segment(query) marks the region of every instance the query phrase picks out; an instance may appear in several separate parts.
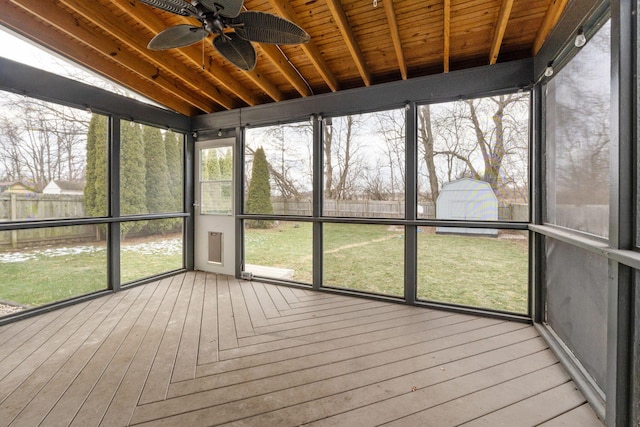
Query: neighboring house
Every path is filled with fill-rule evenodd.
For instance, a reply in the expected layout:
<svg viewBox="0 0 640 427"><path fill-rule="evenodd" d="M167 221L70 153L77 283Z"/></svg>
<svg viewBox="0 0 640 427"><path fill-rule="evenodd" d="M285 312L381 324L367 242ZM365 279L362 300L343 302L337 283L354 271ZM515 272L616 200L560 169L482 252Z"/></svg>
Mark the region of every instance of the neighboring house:
<svg viewBox="0 0 640 427"><path fill-rule="evenodd" d="M51 180L45 187L42 191L43 194L54 194L58 195L62 194L67 195L83 195L84 190L86 182L82 181L73 181L55 180Z"/></svg>
<svg viewBox="0 0 640 427"><path fill-rule="evenodd" d="M27 194L36 193L35 189L20 182L0 182L0 194Z"/></svg>

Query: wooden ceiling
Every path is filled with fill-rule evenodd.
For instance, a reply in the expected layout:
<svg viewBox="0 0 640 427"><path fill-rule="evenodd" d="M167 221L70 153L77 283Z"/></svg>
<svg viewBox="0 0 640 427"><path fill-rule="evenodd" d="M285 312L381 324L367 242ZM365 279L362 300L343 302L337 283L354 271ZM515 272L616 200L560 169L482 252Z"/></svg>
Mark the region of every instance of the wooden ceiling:
<svg viewBox="0 0 640 427"><path fill-rule="evenodd" d="M194 20L158 10L135 0L0 0L0 24L13 30L173 110L189 116L354 88L534 56L558 20L568 0L244 0L246 9L277 14L298 24L311 35L311 41L306 45L280 46L253 43L259 55L255 71L247 72L237 69L215 51L208 38L203 51L201 43L168 51L150 51L145 47L152 37L167 27L181 23L198 24Z"/></svg>

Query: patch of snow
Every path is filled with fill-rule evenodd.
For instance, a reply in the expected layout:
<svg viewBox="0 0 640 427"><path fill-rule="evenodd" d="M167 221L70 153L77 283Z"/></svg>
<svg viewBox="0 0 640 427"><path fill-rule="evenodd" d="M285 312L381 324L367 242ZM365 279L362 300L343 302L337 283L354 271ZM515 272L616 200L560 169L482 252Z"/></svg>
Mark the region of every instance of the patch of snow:
<svg viewBox="0 0 640 427"><path fill-rule="evenodd" d="M16 252L12 252L10 253L0 253L0 263L16 263L28 261L36 258L36 256L30 253Z"/></svg>
<svg viewBox="0 0 640 427"><path fill-rule="evenodd" d="M169 239L147 242L129 245L125 244L122 248L122 252L133 252L146 255L154 255L159 254L168 255L181 254L183 250L182 238L172 238L174 239Z"/></svg>
<svg viewBox="0 0 640 427"><path fill-rule="evenodd" d="M96 246L86 245L84 246L59 247L28 251L0 253L0 263L16 263L34 260L40 257L50 257L71 256L88 253L102 252L107 249L103 246ZM172 255L181 254L183 250L182 238L173 238L140 243L128 244L125 241L122 247L122 252L132 252L145 255Z"/></svg>
<svg viewBox="0 0 640 427"><path fill-rule="evenodd" d="M91 253L98 252L106 250L105 247L87 246L77 246L73 247L64 247L54 248L42 250L37 250L32 253L43 256L48 257L53 257L75 255L86 253Z"/></svg>

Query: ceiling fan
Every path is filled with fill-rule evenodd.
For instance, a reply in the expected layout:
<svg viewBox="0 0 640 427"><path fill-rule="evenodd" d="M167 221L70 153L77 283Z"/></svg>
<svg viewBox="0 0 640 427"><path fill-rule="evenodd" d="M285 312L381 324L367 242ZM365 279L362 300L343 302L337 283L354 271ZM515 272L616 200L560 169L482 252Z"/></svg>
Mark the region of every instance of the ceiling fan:
<svg viewBox="0 0 640 427"><path fill-rule="evenodd" d="M174 26L162 31L151 40L147 47L152 50L164 50L187 46L202 40L210 34L215 34L213 45L221 55L242 70L250 71L254 69L256 62L256 52L251 42L278 44L297 44L309 42L310 37L301 27L285 19L268 13L249 11L241 12L245 0L192 0L188 3L184 0L139 0L147 5L182 16L193 17L201 22L200 26L185 24ZM234 32L224 31L228 28Z"/></svg>

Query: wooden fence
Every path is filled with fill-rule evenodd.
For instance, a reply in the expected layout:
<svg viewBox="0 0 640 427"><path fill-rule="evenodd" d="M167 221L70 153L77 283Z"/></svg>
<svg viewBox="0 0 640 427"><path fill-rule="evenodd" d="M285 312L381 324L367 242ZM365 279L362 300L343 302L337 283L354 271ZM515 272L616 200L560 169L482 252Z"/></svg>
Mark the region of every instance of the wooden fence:
<svg viewBox="0 0 640 427"><path fill-rule="evenodd" d="M67 195L20 194L0 195L0 221L37 220L49 219L78 218L85 216L83 196ZM7 246L15 247L43 243L53 243L57 241L65 241L71 239L83 239L95 237L96 231L93 225L53 227L34 229L25 229L0 232L0 247Z"/></svg>
<svg viewBox="0 0 640 427"><path fill-rule="evenodd" d="M404 201L381 201L359 200L324 200L324 212L325 216L346 217L389 218L404 218ZM272 202L274 214L283 215L312 216L312 202L307 200L299 201L277 200ZM529 209L527 204L503 204L498 206L498 219L502 221L529 221ZM418 219L436 219L435 203L422 201L419 205Z"/></svg>
<svg viewBox="0 0 640 427"><path fill-rule="evenodd" d="M33 220L71 218L85 217L83 196L31 194L11 194L0 196L0 221ZM28 229L0 232L0 247L7 246L15 247L46 242L51 243L64 240L93 238L96 234L95 226L89 225L78 226L52 227L38 229ZM325 216L376 218L404 218L404 201L337 200L324 200ZM273 200L274 214L285 215L312 216L312 202L307 200L303 201L293 201ZM522 204L499 205L499 220L510 221L528 221L528 205ZM421 210L417 216L421 219L435 219L435 205L431 203L420 203Z"/></svg>

